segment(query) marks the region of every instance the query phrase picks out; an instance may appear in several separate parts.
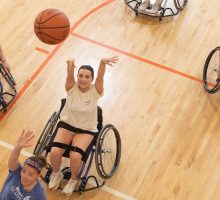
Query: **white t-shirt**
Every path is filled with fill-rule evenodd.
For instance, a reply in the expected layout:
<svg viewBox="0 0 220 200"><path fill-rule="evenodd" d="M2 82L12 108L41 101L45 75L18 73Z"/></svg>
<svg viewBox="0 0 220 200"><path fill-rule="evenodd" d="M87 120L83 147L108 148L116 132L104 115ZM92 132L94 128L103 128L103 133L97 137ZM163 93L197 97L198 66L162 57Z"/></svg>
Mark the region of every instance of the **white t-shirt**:
<svg viewBox="0 0 220 200"><path fill-rule="evenodd" d="M75 83L73 87L69 90L67 92L67 96L65 105L60 115L60 120L74 127L79 128L85 130L93 131L97 131L97 105L98 99L102 96L100 95L99 95L94 85L91 84L88 91L84 92L80 91L79 87L77 83Z"/></svg>

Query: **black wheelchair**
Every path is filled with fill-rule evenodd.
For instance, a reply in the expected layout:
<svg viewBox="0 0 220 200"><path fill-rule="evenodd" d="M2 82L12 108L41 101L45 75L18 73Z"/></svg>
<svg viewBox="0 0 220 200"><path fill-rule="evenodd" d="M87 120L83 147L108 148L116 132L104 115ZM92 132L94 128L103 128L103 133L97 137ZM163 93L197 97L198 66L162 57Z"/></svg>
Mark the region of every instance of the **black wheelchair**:
<svg viewBox="0 0 220 200"><path fill-rule="evenodd" d="M220 46L218 46L210 52L205 62L203 70L203 86L206 91L211 94L217 92L220 87Z"/></svg>
<svg viewBox="0 0 220 200"><path fill-rule="evenodd" d="M134 11L136 15L141 14L139 15L144 15L149 16L154 18L158 18L160 22L164 17L171 17L176 15L180 13L179 12L183 11L183 10L186 6L188 2L188 0L165 0L163 1L161 6L158 12L158 15L153 15L142 13L138 11L138 7L142 4L143 0L125 0L125 3ZM153 4L151 4L147 7L149 8L152 8Z"/></svg>
<svg viewBox="0 0 220 200"><path fill-rule="evenodd" d="M103 126L102 108L97 107L98 115L97 124L98 134L94 138L90 145L89 145L82 158L82 163L80 171L78 175L78 188L76 188L74 192L78 192L80 193L94 189L102 187L107 179L111 178L116 172L119 166L121 155L121 139L118 130L111 124L107 124ZM56 135L57 131L56 126L59 120L60 113L65 105L66 99L61 99L61 107L58 111L53 113L49 119L38 141L33 153L35 155L42 155L47 156L50 151L52 146L56 146L65 149L63 157L69 158L70 151L75 151L73 146L55 142L55 145L53 141ZM52 171L50 163L45 174L41 177L46 184L48 185ZM71 176L71 171L70 167L65 167L60 171L64 174L64 179L68 181ZM96 177L92 175L88 175L93 162L94 159L96 169L98 174L101 181ZM92 184L87 184L90 179Z"/></svg>
<svg viewBox="0 0 220 200"><path fill-rule="evenodd" d="M9 85L11 88L12 92L4 92L4 90L2 82L0 80L0 112L6 112L8 107L12 102L15 98L17 94L16 88L15 87L16 83L13 77L10 72L8 72L4 69L2 65L0 63L0 72L5 80Z"/></svg>

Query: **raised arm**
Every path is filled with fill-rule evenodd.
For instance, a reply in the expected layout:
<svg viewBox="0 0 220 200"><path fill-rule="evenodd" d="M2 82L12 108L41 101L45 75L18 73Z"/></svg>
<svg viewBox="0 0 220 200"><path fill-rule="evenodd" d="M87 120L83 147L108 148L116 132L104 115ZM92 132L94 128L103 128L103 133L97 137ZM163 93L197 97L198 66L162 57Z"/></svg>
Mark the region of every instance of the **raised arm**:
<svg viewBox="0 0 220 200"><path fill-rule="evenodd" d="M104 83L104 77L106 65L114 66L113 65L115 62L116 64L118 60L118 56L114 56L110 58L103 58L101 59L98 71L96 80L95 81L95 85L97 92L101 95L103 93Z"/></svg>
<svg viewBox="0 0 220 200"><path fill-rule="evenodd" d="M19 137L16 145L12 151L9 158L8 163L8 167L10 171L14 171L19 167L19 163L18 159L20 155L20 153L22 149L27 147L32 146L32 143L34 136L32 131L27 131L23 130L21 135Z"/></svg>
<svg viewBox="0 0 220 200"><path fill-rule="evenodd" d="M72 60L70 59L66 61L67 65L67 76L65 86L67 92L69 90L74 86L75 82L74 73L75 63L73 59Z"/></svg>
<svg viewBox="0 0 220 200"><path fill-rule="evenodd" d="M6 71L10 72L10 67L6 60L6 57L5 57L2 49L0 45L0 62Z"/></svg>

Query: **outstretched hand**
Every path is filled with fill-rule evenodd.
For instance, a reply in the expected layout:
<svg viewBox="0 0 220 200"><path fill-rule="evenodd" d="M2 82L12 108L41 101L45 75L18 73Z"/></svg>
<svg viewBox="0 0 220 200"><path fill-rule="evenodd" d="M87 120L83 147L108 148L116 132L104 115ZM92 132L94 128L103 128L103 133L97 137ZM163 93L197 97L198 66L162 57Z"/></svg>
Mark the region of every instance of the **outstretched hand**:
<svg viewBox="0 0 220 200"><path fill-rule="evenodd" d="M118 59L119 60L118 56L112 56L114 57L107 58L103 58L102 57L101 62L108 65L113 66L113 64L117 63Z"/></svg>
<svg viewBox="0 0 220 200"><path fill-rule="evenodd" d="M33 139L35 135L34 136L33 131L27 130L29 131L23 130L22 133L17 140L17 146L21 148L24 148L29 147L33 145Z"/></svg>
<svg viewBox="0 0 220 200"><path fill-rule="evenodd" d="M75 66L75 60L73 59L69 59L66 61L67 65L67 72L73 73L72 72Z"/></svg>

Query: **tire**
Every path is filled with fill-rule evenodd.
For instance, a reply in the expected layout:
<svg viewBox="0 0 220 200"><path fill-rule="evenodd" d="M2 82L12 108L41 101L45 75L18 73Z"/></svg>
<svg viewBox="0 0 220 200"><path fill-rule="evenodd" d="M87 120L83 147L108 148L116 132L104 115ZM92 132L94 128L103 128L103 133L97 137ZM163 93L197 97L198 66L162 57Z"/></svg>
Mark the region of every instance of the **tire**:
<svg viewBox="0 0 220 200"><path fill-rule="evenodd" d="M98 173L101 178L106 179L110 178L114 175L117 170L119 166L121 155L121 139L118 130L112 125L110 124L106 124L99 133L98 137L97 138L95 150L95 160L96 168Z"/></svg>
<svg viewBox="0 0 220 200"><path fill-rule="evenodd" d="M205 64L203 70L203 86L205 90L209 93L215 93L219 88L220 77L219 79L218 77L218 73L220 70L220 47L217 47L211 51L208 56L205 62Z"/></svg>
<svg viewBox="0 0 220 200"><path fill-rule="evenodd" d="M175 6L178 11L182 11L186 6L188 2L188 0L174 0L174 4Z"/></svg>
<svg viewBox="0 0 220 200"><path fill-rule="evenodd" d="M13 88L15 88L13 87L17 84L16 83L13 77L10 72L6 72L2 65L0 65L0 71L2 74L2 75L9 85Z"/></svg>
<svg viewBox="0 0 220 200"><path fill-rule="evenodd" d="M0 96L2 96L3 92L3 86L0 80Z"/></svg>
<svg viewBox="0 0 220 200"><path fill-rule="evenodd" d="M39 138L36 146L34 150L33 154L37 156L39 155L43 155L46 148L49 144L53 135L54 129L58 120L59 116L60 115L56 112L54 112L51 116L46 125L44 128L43 132L41 134L40 138ZM46 152L45 153L46 155Z"/></svg>

